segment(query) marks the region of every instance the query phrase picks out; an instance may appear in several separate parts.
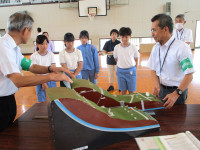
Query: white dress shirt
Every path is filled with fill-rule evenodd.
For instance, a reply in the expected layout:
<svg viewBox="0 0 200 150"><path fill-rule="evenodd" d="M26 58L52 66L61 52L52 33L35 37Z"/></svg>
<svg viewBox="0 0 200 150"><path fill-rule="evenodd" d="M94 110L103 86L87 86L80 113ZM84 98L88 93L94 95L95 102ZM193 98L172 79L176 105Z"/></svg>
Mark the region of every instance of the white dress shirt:
<svg viewBox="0 0 200 150"><path fill-rule="evenodd" d="M14 84L7 76L7 75L15 73L21 73L21 65L20 67L21 61L24 57L21 53L20 49L16 44L12 37L8 34L5 34L4 36L0 38L0 97L4 96L8 96L13 94L17 92L18 90L18 89Z"/></svg>
<svg viewBox="0 0 200 150"><path fill-rule="evenodd" d="M124 47L120 44L119 44L115 46L113 55L116 60L117 58L117 66L120 68L128 68L132 67L136 65L135 59L133 58L137 58L139 57L139 53L135 45L131 44L127 47Z"/></svg>
<svg viewBox="0 0 200 150"><path fill-rule="evenodd" d="M156 43L156 44L153 48L149 59L148 62L147 66L153 70L156 71L156 75L159 76L160 82L162 84L166 86L179 86L181 82L186 74L189 74L194 72L194 68L190 68L186 69L183 73L183 71L181 67L181 62L186 59L189 58L192 62L192 54L190 48L183 42L177 39L174 40L175 36L172 36L165 44L161 46L160 43ZM162 65L166 54L167 52L168 49L168 54L167 55L162 69L160 73L160 70ZM159 48L160 50L160 57L159 54ZM170 44L171 44L171 46L169 49ZM172 44L173 39L174 41Z"/></svg>
<svg viewBox="0 0 200 150"><path fill-rule="evenodd" d="M173 34L175 38L184 42L188 42L193 43L193 37L192 30L187 28L183 28L180 32L176 29L173 30Z"/></svg>

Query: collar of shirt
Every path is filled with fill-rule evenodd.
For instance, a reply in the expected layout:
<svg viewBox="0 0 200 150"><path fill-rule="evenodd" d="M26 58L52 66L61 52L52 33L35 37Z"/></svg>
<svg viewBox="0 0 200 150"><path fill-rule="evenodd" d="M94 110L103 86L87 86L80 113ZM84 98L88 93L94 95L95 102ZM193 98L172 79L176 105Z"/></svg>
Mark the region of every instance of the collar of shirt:
<svg viewBox="0 0 200 150"><path fill-rule="evenodd" d="M8 42L9 43L11 48L16 49L20 48L16 45L16 44L13 38L7 33L4 35L4 37Z"/></svg>
<svg viewBox="0 0 200 150"><path fill-rule="evenodd" d="M84 47L88 46L88 42L87 44L83 45L85 44L80 45Z"/></svg>
<svg viewBox="0 0 200 150"><path fill-rule="evenodd" d="M160 47L164 47L162 48L166 47L170 47L169 46L174 39L175 37L172 35L170 39L163 45L161 45L158 41L156 45Z"/></svg>
<svg viewBox="0 0 200 150"><path fill-rule="evenodd" d="M180 32L177 28L176 30L179 32L177 33L181 33L185 30L184 26Z"/></svg>

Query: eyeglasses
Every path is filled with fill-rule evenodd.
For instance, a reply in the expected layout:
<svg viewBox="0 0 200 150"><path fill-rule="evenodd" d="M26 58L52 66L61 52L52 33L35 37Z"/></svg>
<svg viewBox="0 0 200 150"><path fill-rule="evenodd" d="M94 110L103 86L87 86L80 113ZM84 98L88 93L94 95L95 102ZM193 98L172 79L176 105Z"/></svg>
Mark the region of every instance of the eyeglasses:
<svg viewBox="0 0 200 150"><path fill-rule="evenodd" d="M152 28L151 31L151 33L153 33L159 30L163 30L165 28L161 29L163 28Z"/></svg>
<svg viewBox="0 0 200 150"><path fill-rule="evenodd" d="M153 33L157 31L157 29L156 28L152 28L151 31L151 33Z"/></svg>

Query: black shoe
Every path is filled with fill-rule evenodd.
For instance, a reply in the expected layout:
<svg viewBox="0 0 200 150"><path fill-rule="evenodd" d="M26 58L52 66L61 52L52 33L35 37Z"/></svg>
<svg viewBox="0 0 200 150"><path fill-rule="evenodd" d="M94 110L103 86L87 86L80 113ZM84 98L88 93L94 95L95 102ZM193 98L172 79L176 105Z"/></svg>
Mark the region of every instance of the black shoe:
<svg viewBox="0 0 200 150"><path fill-rule="evenodd" d="M109 86L109 89L108 87L107 91L111 91L115 89L114 88L113 86Z"/></svg>
<svg viewBox="0 0 200 150"><path fill-rule="evenodd" d="M121 90L119 88L119 92L121 92Z"/></svg>

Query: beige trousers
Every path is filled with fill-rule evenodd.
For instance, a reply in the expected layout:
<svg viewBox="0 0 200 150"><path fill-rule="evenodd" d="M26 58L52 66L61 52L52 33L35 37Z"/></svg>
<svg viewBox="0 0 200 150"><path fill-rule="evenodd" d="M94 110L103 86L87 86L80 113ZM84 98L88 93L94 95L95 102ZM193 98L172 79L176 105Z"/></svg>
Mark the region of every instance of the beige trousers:
<svg viewBox="0 0 200 150"><path fill-rule="evenodd" d="M108 71L109 83L112 84L114 83L114 74L116 74L117 69L117 65L107 65Z"/></svg>

